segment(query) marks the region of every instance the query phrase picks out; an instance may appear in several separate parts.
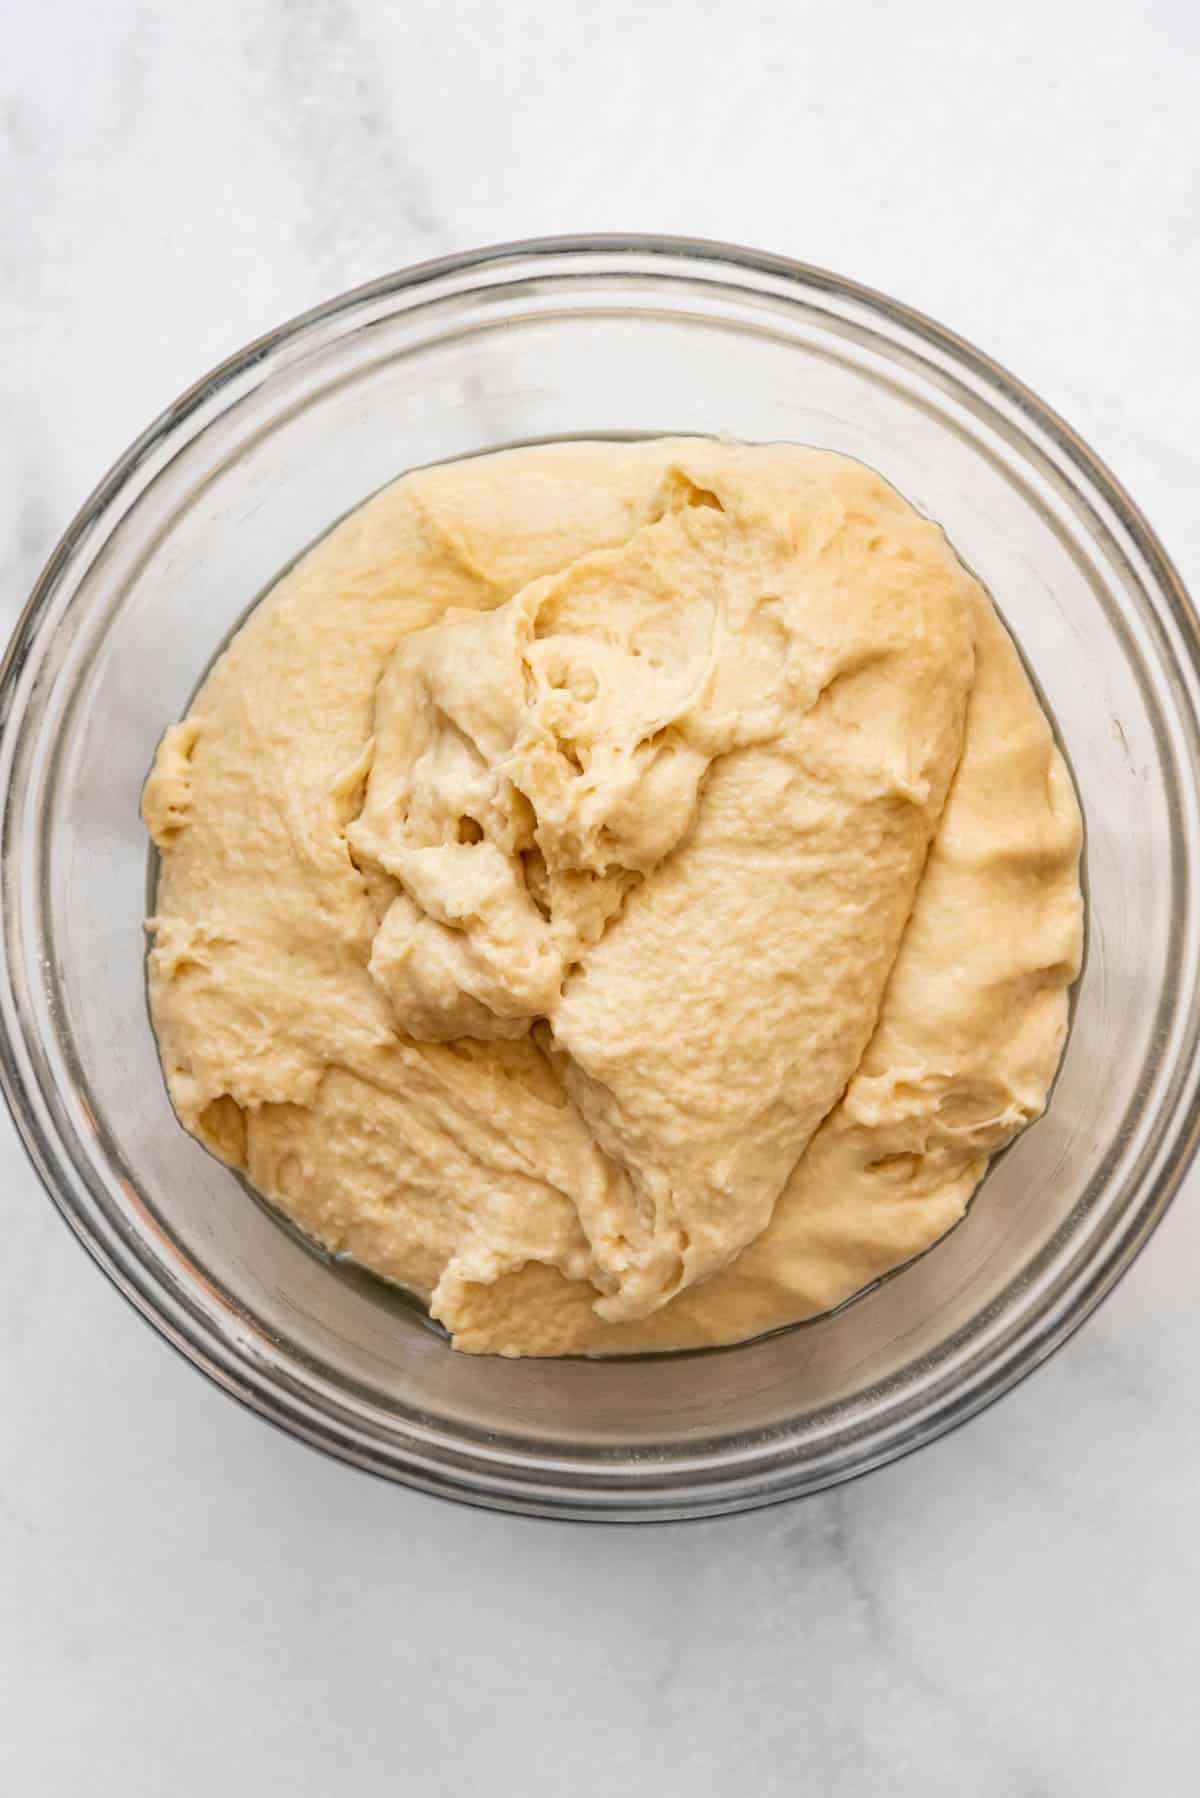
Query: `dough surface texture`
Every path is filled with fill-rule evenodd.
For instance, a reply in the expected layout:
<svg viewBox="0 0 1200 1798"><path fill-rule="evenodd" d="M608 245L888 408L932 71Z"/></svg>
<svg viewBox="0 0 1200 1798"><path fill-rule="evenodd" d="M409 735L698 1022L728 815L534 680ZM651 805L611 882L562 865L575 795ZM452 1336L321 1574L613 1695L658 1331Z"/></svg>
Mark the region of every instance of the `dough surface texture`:
<svg viewBox="0 0 1200 1798"><path fill-rule="evenodd" d="M408 474L368 501L307 553L256 607L160 747L142 803L161 860L149 959L151 1009L170 1095L183 1124L317 1240L417 1292L464 1350L510 1354L598 1353L728 1343L827 1309L932 1243L958 1220L992 1155L1041 1112L1066 1038L1067 994L1081 957L1080 822L1071 782L1029 681L989 599L933 525L868 468L827 451L666 438L638 445L575 443L508 452Z"/></svg>

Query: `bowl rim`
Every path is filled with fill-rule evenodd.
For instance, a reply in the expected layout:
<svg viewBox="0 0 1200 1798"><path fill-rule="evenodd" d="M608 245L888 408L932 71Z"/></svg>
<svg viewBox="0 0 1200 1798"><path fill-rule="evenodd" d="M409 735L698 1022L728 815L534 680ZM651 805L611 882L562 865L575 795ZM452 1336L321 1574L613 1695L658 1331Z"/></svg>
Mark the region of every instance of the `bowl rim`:
<svg viewBox="0 0 1200 1798"><path fill-rule="evenodd" d="M493 1509L586 1520L654 1521L721 1514L798 1496L859 1476L953 1430L1015 1386L1068 1340L1123 1277L1161 1220L1200 1145L1200 1094L1194 1081L1163 1134L1163 1164L1149 1177L1149 1192L1119 1231L1071 1274L1047 1311L1029 1318L1005 1344L1001 1359L909 1422L904 1436L870 1436L838 1468L806 1473L760 1462L732 1479L694 1477L682 1493L661 1478L597 1484L568 1469L566 1480L515 1478L472 1450L412 1442L399 1455L395 1443L371 1443L360 1421L335 1432L329 1411L315 1408L283 1372L266 1379L240 1355L230 1333L204 1332L198 1313L145 1274L134 1256L124 1260L83 1212L62 1176L63 1157L31 1105L18 1045L23 1033L5 932L0 935L0 1084L19 1138L47 1194L74 1235L126 1299L183 1356L255 1414L337 1459L438 1495ZM1106 503L1138 553L1179 631L1194 673L1200 671L1200 616L1158 536L1118 478L1062 417L998 362L924 313L864 284L799 260L698 237L619 232L522 238L428 259L367 281L308 308L231 353L160 411L99 480L55 545L17 618L0 662L0 771L20 738L23 715L14 705L26 665L36 664L39 632L76 552L96 524L168 438L229 385L316 326L370 303L445 280L516 264L513 278L560 258L663 258L683 277L689 261L830 294L907 331L1016 408ZM5 779L0 815L5 848L14 787Z"/></svg>

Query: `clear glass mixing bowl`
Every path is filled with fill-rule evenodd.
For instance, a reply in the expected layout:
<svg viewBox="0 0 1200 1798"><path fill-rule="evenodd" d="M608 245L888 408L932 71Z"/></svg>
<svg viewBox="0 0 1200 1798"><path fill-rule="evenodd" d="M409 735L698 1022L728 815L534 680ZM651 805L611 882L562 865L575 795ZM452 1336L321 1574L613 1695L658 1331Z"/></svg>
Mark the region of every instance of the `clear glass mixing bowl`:
<svg viewBox="0 0 1200 1798"><path fill-rule="evenodd" d="M151 425L97 490L54 553L11 643L0 683L4 977L0 985L0 1059L7 1099L48 1191L92 1256L161 1333L232 1393L274 1422L352 1463L446 1495L533 1513L640 1520L728 1511L814 1490L909 1450L968 1417L1044 1359L1111 1287L1163 1212L1194 1149L1197 1126L1198 637L1192 608L1148 526L1106 470L1041 402L964 342L887 299L812 268L712 244L609 237L506 246L408 269L313 310L230 359ZM1086 816L1090 939L1069 1045L1049 1113L1000 1160L963 1223L931 1253L835 1315L736 1349L643 1360L522 1362L460 1357L379 1282L323 1261L183 1133L168 1106L144 1002L142 929L149 861L137 801L156 744L237 618L299 549L404 468L532 439L671 432L795 440L839 449L872 464L938 521L997 598L1047 698L1074 768Z"/></svg>

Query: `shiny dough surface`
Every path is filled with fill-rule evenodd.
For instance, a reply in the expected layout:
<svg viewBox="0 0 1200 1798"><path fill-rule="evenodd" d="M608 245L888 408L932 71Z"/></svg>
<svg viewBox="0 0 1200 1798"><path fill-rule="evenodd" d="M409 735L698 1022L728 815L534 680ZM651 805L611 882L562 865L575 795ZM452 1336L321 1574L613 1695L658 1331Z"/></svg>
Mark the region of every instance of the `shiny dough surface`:
<svg viewBox="0 0 1200 1798"><path fill-rule="evenodd" d="M993 1154L1042 1111L1066 1036L1067 995L1081 958L1080 820L1070 780L1030 683L992 604L941 534L872 470L829 451L666 438L634 445L577 442L501 453L406 475L367 502L314 547L258 605L160 747L142 805L161 858L149 960L151 1009L170 1095L183 1124L320 1242L418 1293L463 1350L509 1354L599 1353L729 1343L822 1311L928 1246L957 1221Z"/></svg>

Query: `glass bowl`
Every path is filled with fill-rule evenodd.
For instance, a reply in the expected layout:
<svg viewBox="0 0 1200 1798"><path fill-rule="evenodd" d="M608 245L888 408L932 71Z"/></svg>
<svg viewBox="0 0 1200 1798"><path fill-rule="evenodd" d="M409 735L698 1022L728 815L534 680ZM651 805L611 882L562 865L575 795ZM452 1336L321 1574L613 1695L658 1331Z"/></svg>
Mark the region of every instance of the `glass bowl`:
<svg viewBox="0 0 1200 1798"><path fill-rule="evenodd" d="M50 560L11 643L0 683L4 978L0 985L0 1060L15 1121L52 1198L94 1258L157 1330L229 1391L276 1424L352 1463L444 1495L536 1514L638 1520L720 1513L804 1493L864 1471L949 1429L1014 1384L1080 1324L1131 1261L1174 1193L1197 1139L1198 623L1165 555L1131 501L1071 431L1012 378L941 327L855 284L788 261L707 243L604 237L542 241L445 259L387 277L308 313L230 358L140 436L85 506ZM138 795L162 729L181 714L215 650L253 599L302 548L372 491L408 467L525 441L663 433L716 433L826 445L869 462L934 518L996 597L1044 693L1075 771L1087 823L1088 951L1066 1055L1049 1111L996 1165L964 1221L930 1253L834 1314L737 1348L667 1357L523 1362L462 1357L382 1283L322 1259L181 1130L167 1101L146 1012L143 967L148 860Z"/></svg>

